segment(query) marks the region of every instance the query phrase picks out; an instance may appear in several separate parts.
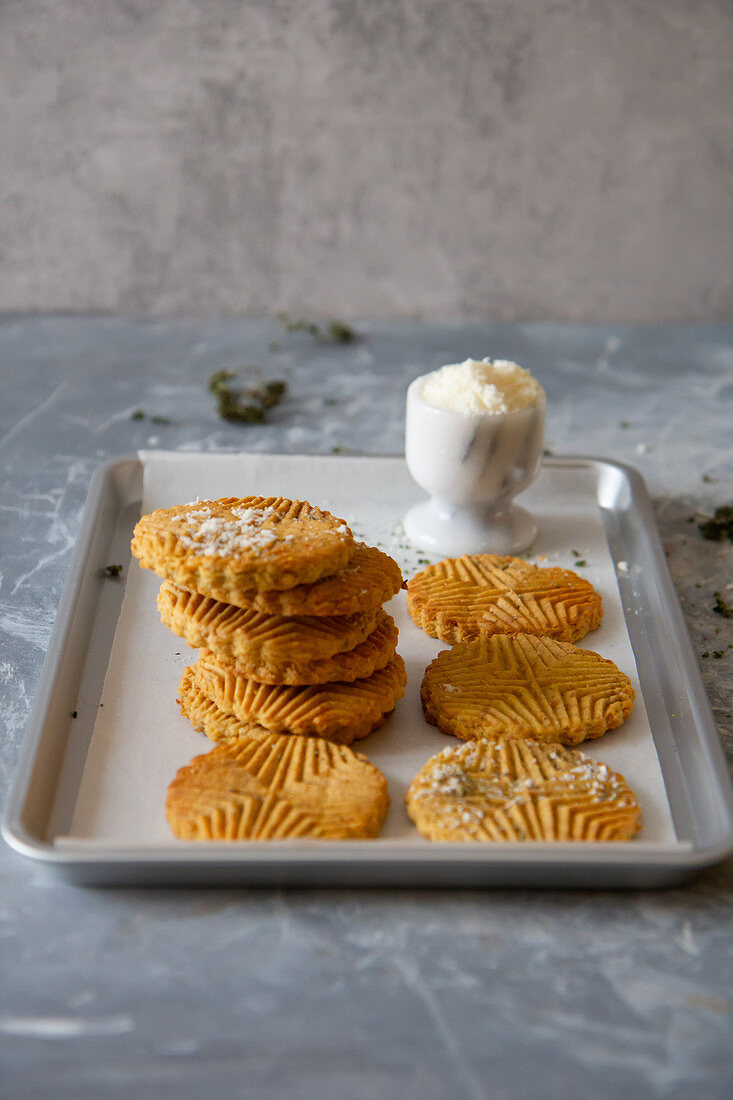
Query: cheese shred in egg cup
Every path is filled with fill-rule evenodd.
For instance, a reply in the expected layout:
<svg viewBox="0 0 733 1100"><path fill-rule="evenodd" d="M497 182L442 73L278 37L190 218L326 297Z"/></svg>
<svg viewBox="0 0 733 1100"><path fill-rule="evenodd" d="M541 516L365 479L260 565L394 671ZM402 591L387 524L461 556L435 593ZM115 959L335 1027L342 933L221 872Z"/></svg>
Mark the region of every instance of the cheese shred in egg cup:
<svg viewBox="0 0 733 1100"><path fill-rule="evenodd" d="M406 460L411 476L429 495L431 499L413 506L404 518L405 530L411 542L431 552L445 556L487 552L512 555L528 548L537 536L537 527L529 513L511 501L533 481L540 469L544 440L546 399L541 387L533 404L505 412L465 412L439 407L424 400L423 390L429 375L423 375L412 382L407 391L406 426Z"/></svg>

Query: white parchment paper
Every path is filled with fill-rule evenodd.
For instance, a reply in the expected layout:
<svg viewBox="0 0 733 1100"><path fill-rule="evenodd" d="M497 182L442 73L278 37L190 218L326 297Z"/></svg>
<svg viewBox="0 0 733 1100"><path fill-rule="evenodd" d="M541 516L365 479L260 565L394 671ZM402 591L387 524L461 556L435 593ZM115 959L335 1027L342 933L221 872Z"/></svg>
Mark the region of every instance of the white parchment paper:
<svg viewBox="0 0 733 1100"><path fill-rule="evenodd" d="M59 840L135 848L177 846L164 817L166 790L177 769L213 746L180 715L175 699L180 675L197 654L160 622L155 601L161 580L130 562L125 593L99 709L68 836ZM398 560L408 578L428 557L408 543L400 526L405 510L421 496L401 459L250 454L212 455L142 452L144 468L143 513L193 500L259 494L305 499L346 519L358 537L387 551ZM622 727L580 748L623 773L641 801L645 826L635 843L674 844L675 833L622 610L616 578L596 500L596 472L581 461L577 465L547 466L520 501L539 522L540 534L529 558L541 564L574 567L594 584L603 596L603 625L579 644L615 661L631 678L638 695L632 716ZM428 758L452 741L424 720L418 695L425 667L444 646L419 631L408 617L402 592L386 606L400 628L399 650L409 670L406 694L384 726L354 746L382 770L388 781L392 806L378 843L400 841L425 846L406 816L403 802L408 783Z"/></svg>

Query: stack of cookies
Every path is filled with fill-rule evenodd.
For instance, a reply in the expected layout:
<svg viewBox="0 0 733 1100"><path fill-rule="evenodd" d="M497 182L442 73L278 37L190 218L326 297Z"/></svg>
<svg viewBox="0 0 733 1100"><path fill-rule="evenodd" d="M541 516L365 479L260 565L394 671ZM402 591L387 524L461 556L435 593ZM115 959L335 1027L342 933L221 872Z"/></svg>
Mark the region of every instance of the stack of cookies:
<svg viewBox="0 0 733 1100"><path fill-rule="evenodd" d="M405 666L397 651L397 626L381 606L402 587L398 564L378 549L355 541L345 522L305 502L267 496L205 501L157 511L141 518L134 531L132 550L142 565L164 577L158 600L162 621L200 652L197 661L184 671L178 690L182 713L220 747L180 771L169 792L166 814L175 834L187 839L303 836L360 837L377 835L389 804L383 775L348 746L380 726L405 691Z"/></svg>
<svg viewBox="0 0 733 1100"><path fill-rule="evenodd" d="M517 558L486 554L449 559L427 567L407 583L407 605L414 622L429 634L452 645L427 667L420 691L426 720L470 745L447 749L429 761L413 780L407 795L408 812L422 834L433 840L628 840L640 827L640 809L624 778L569 747L617 728L631 713L634 697L631 681L613 662L573 644L601 624L601 597L589 582L566 569L537 567Z"/></svg>

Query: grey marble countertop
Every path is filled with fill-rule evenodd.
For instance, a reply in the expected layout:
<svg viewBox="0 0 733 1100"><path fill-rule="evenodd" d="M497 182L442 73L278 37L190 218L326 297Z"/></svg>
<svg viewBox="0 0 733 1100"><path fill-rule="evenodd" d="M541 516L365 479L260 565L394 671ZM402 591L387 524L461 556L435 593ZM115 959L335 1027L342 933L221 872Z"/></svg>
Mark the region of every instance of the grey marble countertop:
<svg viewBox="0 0 733 1100"><path fill-rule="evenodd" d="M0 1042L4 1067L0 1095L10 1097L262 1097L295 1100L569 1097L728 1097L733 1089L731 961L731 861L709 870L686 887L662 892L97 890L68 886L2 846ZM469 355L514 358L537 374L548 392L548 447L559 453L597 454L625 461L641 469L655 501L660 530L728 760L733 762L733 621L713 613L715 591L733 597L732 547L701 538L696 523L733 498L733 328L714 326L614 327L357 323L362 339L350 345L320 344L304 333L282 336L273 320L144 322L110 317L16 316L0 322L0 554L0 680L3 690L0 764L3 792L11 779L72 554L90 475L100 461L150 446L191 451L400 452L403 445L404 390L415 375ZM245 364L288 382L288 395L263 425L242 427L219 420L206 384L213 371Z"/></svg>

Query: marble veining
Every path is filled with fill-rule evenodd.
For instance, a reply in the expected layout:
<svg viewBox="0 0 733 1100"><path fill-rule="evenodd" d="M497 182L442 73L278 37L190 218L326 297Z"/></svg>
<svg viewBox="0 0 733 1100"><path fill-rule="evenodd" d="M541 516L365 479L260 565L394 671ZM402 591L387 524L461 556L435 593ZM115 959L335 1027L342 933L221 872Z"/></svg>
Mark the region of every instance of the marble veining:
<svg viewBox="0 0 733 1100"><path fill-rule="evenodd" d="M0 933L3 957L0 1024L4 1095L38 1100L121 1096L253 1096L292 1100L503 1098L727 1098L732 1084L731 862L709 870L685 888L656 892L149 890L84 890L65 885L3 847L0 851ZM641 469L653 494L662 538L729 762L733 762L733 622L713 612L715 591L733 603L732 546L701 539L696 523L733 497L731 419L733 329L713 326L602 327L354 322L364 339L352 346L317 345L299 334L270 349L279 332L274 321L133 321L117 317L7 316L0 324L0 682L3 700L0 781L4 793L14 767L73 550L90 475L98 462L148 446L187 450L398 453L403 447L405 389L415 376L470 355L502 355L530 368L548 392L547 446L558 453L594 453L625 461ZM243 427L219 421L205 383L213 370L245 364L288 382L288 395L263 426Z"/></svg>

